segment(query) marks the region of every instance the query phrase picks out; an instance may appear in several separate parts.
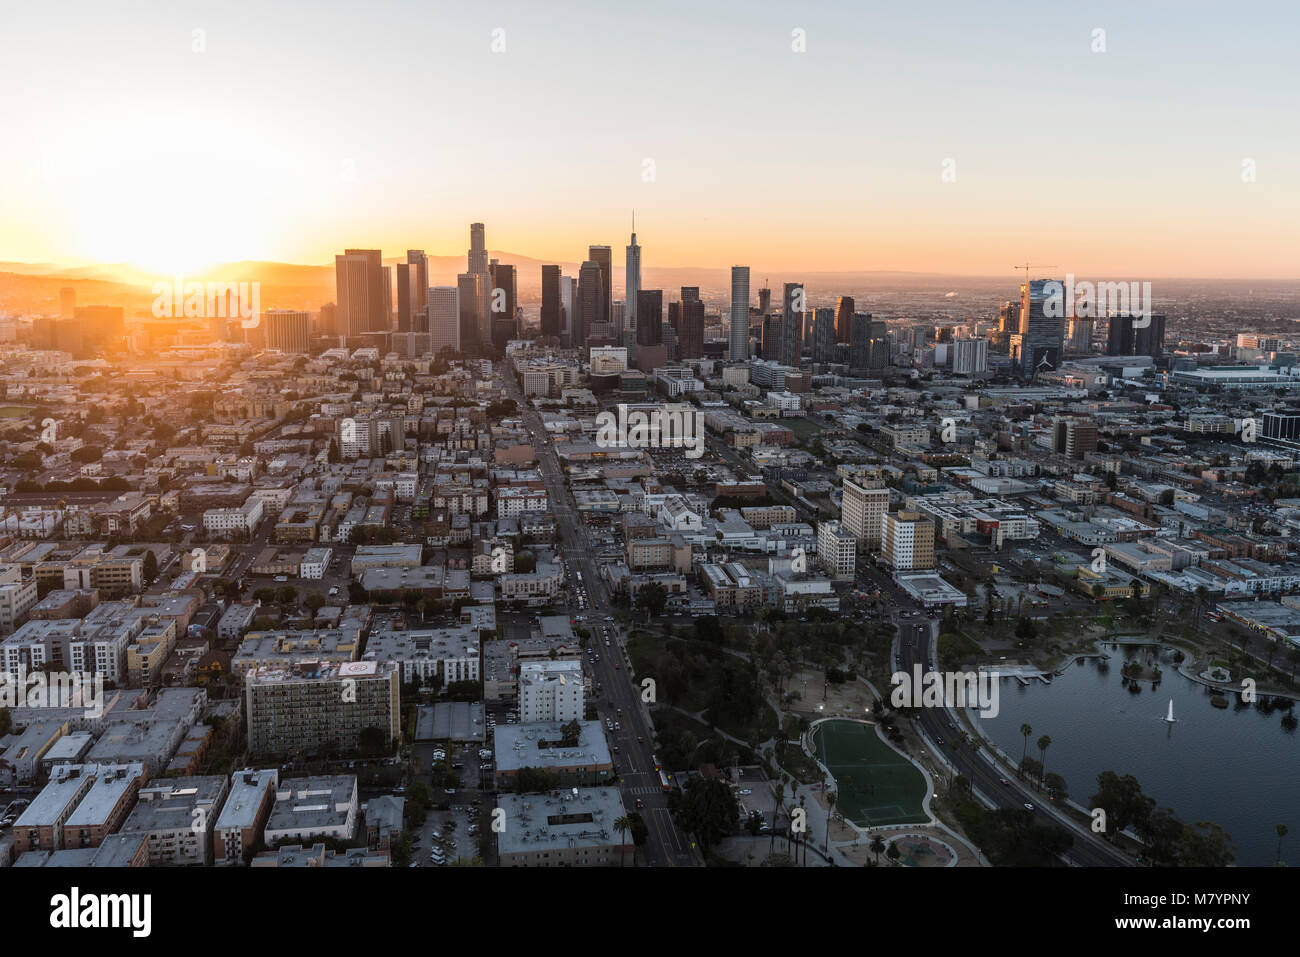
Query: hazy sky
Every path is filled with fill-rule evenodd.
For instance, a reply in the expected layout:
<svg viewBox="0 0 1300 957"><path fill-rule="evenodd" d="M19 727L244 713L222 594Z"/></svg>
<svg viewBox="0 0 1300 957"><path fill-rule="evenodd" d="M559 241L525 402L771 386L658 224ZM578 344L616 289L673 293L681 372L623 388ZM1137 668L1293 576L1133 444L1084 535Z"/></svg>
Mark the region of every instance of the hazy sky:
<svg viewBox="0 0 1300 957"><path fill-rule="evenodd" d="M165 270L246 258L325 264L346 245L458 255L468 246L468 223L485 221L489 246L547 259L581 260L589 243L613 244L620 263L634 206L646 265L920 270L999 275L1025 259L1081 275L1295 277L1300 268L1300 73L1295 54L1300 5L1289 3L1087 2L970 3L542 2L88 2L8 5L0 38L0 261L129 262ZM793 51L795 29L805 30L806 52ZM1105 52L1093 52L1095 28L1104 29ZM1254 161L1256 182L1242 182L1247 160Z"/></svg>

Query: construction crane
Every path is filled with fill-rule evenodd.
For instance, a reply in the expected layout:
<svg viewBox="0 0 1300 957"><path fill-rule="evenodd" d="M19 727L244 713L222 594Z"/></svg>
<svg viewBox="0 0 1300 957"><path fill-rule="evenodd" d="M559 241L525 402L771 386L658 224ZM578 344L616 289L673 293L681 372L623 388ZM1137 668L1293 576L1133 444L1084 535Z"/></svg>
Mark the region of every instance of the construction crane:
<svg viewBox="0 0 1300 957"><path fill-rule="evenodd" d="M1029 268L1051 269L1060 268L1054 265L1049 266L1038 264L1031 264L1027 263L1023 264L1015 265L1011 268L1021 269L1025 269L1025 282L1027 286L1029 282Z"/></svg>

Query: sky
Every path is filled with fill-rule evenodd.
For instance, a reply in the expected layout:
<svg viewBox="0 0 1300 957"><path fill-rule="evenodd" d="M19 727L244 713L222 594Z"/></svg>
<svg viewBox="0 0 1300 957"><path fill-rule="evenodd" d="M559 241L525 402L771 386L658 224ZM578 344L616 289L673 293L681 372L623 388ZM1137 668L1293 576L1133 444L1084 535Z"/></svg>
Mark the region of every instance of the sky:
<svg viewBox="0 0 1300 957"><path fill-rule="evenodd" d="M485 222L489 248L558 261L581 260L589 243L614 245L620 263L634 208L646 266L754 266L798 270L898 270L997 276L1026 261L1085 276L1294 278L1300 270L1300 69L1294 55L1300 5L1280 2L849 2L418 2L68 2L7 6L0 45L0 261L131 264L167 272L247 259L322 264L346 246L460 255L468 246L468 223Z"/></svg>

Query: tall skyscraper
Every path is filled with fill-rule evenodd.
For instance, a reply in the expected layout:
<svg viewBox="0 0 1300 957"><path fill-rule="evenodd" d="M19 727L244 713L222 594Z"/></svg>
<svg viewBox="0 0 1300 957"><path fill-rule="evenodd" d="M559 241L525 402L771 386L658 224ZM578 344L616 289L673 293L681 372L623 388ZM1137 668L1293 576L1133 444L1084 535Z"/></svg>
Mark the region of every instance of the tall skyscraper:
<svg viewBox="0 0 1300 957"><path fill-rule="evenodd" d="M812 351L814 363L830 363L835 361L838 330L838 319L837 310L826 307L815 309L813 328L813 346Z"/></svg>
<svg viewBox="0 0 1300 957"><path fill-rule="evenodd" d="M782 356L780 360L783 364L795 367L800 364L800 358L804 342L803 327L803 320L805 305L805 293L803 283L784 283L782 316L784 321L783 334Z"/></svg>
<svg viewBox="0 0 1300 957"><path fill-rule="evenodd" d="M489 272L491 291L489 305L491 316L492 342L497 351L503 351L507 342L517 337L518 333L516 322L517 298L517 280L515 266L499 263L496 259L489 262Z"/></svg>
<svg viewBox="0 0 1300 957"><path fill-rule="evenodd" d="M540 320L540 332L543 337L560 337L562 329L561 296L560 290L561 267L557 265L542 265L542 296Z"/></svg>
<svg viewBox="0 0 1300 957"><path fill-rule="evenodd" d="M612 304L612 313L609 335L619 343L623 343L626 339L627 329L627 303L622 300L614 300Z"/></svg>
<svg viewBox="0 0 1300 957"><path fill-rule="evenodd" d="M847 363L851 373L859 374L869 368L870 362L871 318L868 314L854 314L850 324L851 331L850 342L848 349Z"/></svg>
<svg viewBox="0 0 1300 957"><path fill-rule="evenodd" d="M698 297L689 299L684 298L680 305L680 312L677 330L677 358L685 360L704 357L704 329L705 307L703 302Z"/></svg>
<svg viewBox="0 0 1300 957"><path fill-rule="evenodd" d="M749 357L749 321L750 271L748 266L733 266L731 270L731 295L728 342L729 346L729 358L733 361L747 361Z"/></svg>
<svg viewBox="0 0 1300 957"><path fill-rule="evenodd" d="M1107 354L1114 356L1137 355L1159 358L1163 351L1165 336L1166 317L1162 315L1151 315L1147 326L1134 328L1135 316L1111 316L1108 332Z"/></svg>
<svg viewBox="0 0 1300 957"><path fill-rule="evenodd" d="M585 351L587 339L594 324L604 322L603 316L606 302L602 270L599 262L591 259L582 264L579 272L575 319L572 329L573 345Z"/></svg>
<svg viewBox="0 0 1300 957"><path fill-rule="evenodd" d="M344 255L336 255L336 292L339 333L350 337L389 329L391 321L389 313L391 293L386 286L381 250L346 249Z"/></svg>
<svg viewBox="0 0 1300 957"><path fill-rule="evenodd" d="M427 257L422 250L407 250L407 262L397 264L398 321L396 330L402 333L426 331L419 326L424 320L428 281Z"/></svg>
<svg viewBox="0 0 1300 957"><path fill-rule="evenodd" d="M638 292L638 321L636 336L638 346L654 346L662 344L663 340L662 326L663 322L663 290L643 290Z"/></svg>
<svg viewBox="0 0 1300 957"><path fill-rule="evenodd" d="M472 223L471 228L471 246L467 253L467 272L458 276L458 286L460 302L462 349L474 343L487 345L491 343L490 282L484 223Z"/></svg>
<svg viewBox="0 0 1300 957"><path fill-rule="evenodd" d="M580 346L574 339L574 326L577 320L578 286L577 281L574 277L560 276L561 329L561 342L567 348Z"/></svg>
<svg viewBox="0 0 1300 957"><path fill-rule="evenodd" d="M641 247L636 243L635 218L633 213L633 226L630 243L626 248L625 271L625 320L620 341L625 345L634 340L637 320L637 300L641 285Z"/></svg>
<svg viewBox="0 0 1300 957"><path fill-rule="evenodd" d="M765 285L759 292L759 313L760 317L766 316L771 313L771 290L766 284L766 278Z"/></svg>
<svg viewBox="0 0 1300 957"><path fill-rule="evenodd" d="M471 228L471 246L467 254L468 264L468 272L476 274L486 274L488 270L488 255L485 243L485 228L483 223L472 223Z"/></svg>
<svg viewBox="0 0 1300 957"><path fill-rule="evenodd" d="M841 296L837 301L835 316L835 344L851 344L852 319L854 314L855 304L853 297Z"/></svg>
<svg viewBox="0 0 1300 957"><path fill-rule="evenodd" d="M610 246L590 246L589 251L589 260L597 263L600 269L603 294L596 322L609 323L612 310L612 251Z"/></svg>
<svg viewBox="0 0 1300 957"><path fill-rule="evenodd" d="M459 295L457 286L440 286L428 288L426 299L427 328L429 334L430 350L436 357L445 347L459 353L461 349Z"/></svg>
<svg viewBox="0 0 1300 957"><path fill-rule="evenodd" d="M1022 377L1031 378L1044 371L1050 371L1058 368L1063 350L1065 323L1065 316L1052 317L1047 315L1045 307L1048 296L1046 288L1048 280L1035 280L1021 285L1020 330L1021 338L1017 369Z"/></svg>
<svg viewBox="0 0 1300 957"><path fill-rule="evenodd" d="M682 286L680 289L680 299L682 302L696 300L700 299L698 286Z"/></svg>
<svg viewBox="0 0 1300 957"><path fill-rule="evenodd" d="M762 319L761 358L767 361L783 363L785 341L785 320L783 316L767 314Z"/></svg>
<svg viewBox="0 0 1300 957"><path fill-rule="evenodd" d="M852 318L849 351L849 368L854 371L863 371L875 368L883 368L887 365L888 343L880 324L874 322L870 314L856 313Z"/></svg>

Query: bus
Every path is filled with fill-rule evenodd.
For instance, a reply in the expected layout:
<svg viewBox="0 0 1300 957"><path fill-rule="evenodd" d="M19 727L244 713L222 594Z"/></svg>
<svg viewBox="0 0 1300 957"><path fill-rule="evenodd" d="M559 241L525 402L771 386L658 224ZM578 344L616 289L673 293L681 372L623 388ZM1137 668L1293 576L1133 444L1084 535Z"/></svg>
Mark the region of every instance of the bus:
<svg viewBox="0 0 1300 957"><path fill-rule="evenodd" d="M672 786L670 778L662 768L658 768L658 772L662 787L665 792L669 792L672 790Z"/></svg>

